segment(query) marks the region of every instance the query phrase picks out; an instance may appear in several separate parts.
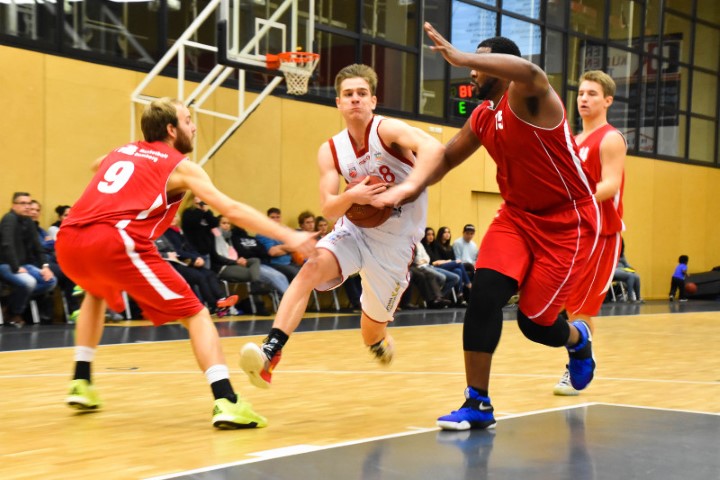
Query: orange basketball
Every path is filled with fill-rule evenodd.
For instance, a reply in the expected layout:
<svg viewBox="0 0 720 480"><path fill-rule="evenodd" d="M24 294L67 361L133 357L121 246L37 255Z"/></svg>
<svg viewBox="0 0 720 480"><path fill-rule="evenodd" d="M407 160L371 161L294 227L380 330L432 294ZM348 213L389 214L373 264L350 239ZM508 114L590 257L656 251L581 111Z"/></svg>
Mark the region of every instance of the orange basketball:
<svg viewBox="0 0 720 480"><path fill-rule="evenodd" d="M692 295L697 293L698 288L696 283L691 282L687 282L685 285L685 292L688 294Z"/></svg>
<svg viewBox="0 0 720 480"><path fill-rule="evenodd" d="M354 204L346 211L345 215L352 223L361 228L372 228L380 226L389 218L393 211L393 207L385 207L381 209L376 208L370 205L364 205ZM367 185L372 185L382 183L386 183L383 179L371 175ZM352 188L362 181L366 177L361 177L354 180L348 184L346 190L348 190Z"/></svg>

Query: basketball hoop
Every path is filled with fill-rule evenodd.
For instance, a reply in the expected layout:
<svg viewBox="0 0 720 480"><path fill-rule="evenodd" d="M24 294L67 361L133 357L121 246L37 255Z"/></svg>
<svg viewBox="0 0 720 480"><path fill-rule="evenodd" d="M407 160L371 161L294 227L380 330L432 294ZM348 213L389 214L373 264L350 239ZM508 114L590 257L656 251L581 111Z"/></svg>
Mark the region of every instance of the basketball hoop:
<svg viewBox="0 0 720 480"><path fill-rule="evenodd" d="M283 52L277 55L267 54L266 61L267 68L281 70L285 76L287 91L288 94L297 95L303 95L307 93L308 89L309 80L313 72L319 61L320 55L316 53L298 51L296 52Z"/></svg>

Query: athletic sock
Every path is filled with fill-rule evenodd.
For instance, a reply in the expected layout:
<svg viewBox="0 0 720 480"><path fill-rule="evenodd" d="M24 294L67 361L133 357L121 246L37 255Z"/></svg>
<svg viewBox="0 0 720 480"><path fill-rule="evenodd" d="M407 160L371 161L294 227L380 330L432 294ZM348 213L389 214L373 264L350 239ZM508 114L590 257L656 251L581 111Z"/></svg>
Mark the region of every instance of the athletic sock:
<svg viewBox="0 0 720 480"><path fill-rule="evenodd" d="M81 379L82 380L87 380L89 383L91 380L91 363L86 361L77 361L75 364L75 370L73 378L75 380Z"/></svg>
<svg viewBox="0 0 720 480"><path fill-rule="evenodd" d="M208 382L210 385L215 399L226 398L235 404L237 401L237 396L234 391L229 380L229 370L226 365L218 364L210 367L204 372Z"/></svg>
<svg viewBox="0 0 720 480"><path fill-rule="evenodd" d="M269 360L272 360L277 353L282 349L290 337L281 330L273 327L266 338L264 339L262 347L263 352L265 353Z"/></svg>

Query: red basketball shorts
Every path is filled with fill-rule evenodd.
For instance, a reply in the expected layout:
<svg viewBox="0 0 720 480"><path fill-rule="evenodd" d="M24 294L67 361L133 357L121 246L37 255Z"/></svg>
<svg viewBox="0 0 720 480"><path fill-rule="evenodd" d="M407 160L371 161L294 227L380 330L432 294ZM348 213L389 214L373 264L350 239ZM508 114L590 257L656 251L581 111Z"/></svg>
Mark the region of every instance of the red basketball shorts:
<svg viewBox="0 0 720 480"><path fill-rule="evenodd" d="M621 246L620 232L612 235L604 235L599 237L597 246L579 275L572 291L568 296L566 302L566 312L577 315L595 316L599 312L613 278Z"/></svg>
<svg viewBox="0 0 720 480"><path fill-rule="evenodd" d="M186 282L159 254L153 242L147 240L135 241L123 230L103 224L84 227L64 227L60 229L56 246L58 263L65 274L92 295L105 299L109 307L116 311L124 311L124 304L121 295L124 291L137 302L144 315L156 325L191 316L201 311L204 307Z"/></svg>
<svg viewBox="0 0 720 480"><path fill-rule="evenodd" d="M518 281L520 293L519 309L532 320L541 325L550 325L555 321L577 279L578 273L584 266L592 251L597 239L597 204L591 200L562 210L542 215L536 215L505 205L500 210L490 226L480 246L476 268L485 268L494 270Z"/></svg>

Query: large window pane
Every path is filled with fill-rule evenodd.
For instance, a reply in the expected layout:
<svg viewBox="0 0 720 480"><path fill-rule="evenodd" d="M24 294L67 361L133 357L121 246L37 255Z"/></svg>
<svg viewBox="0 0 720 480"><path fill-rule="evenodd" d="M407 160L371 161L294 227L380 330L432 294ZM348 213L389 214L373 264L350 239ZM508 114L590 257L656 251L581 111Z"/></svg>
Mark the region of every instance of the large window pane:
<svg viewBox="0 0 720 480"><path fill-rule="evenodd" d="M631 0L611 0L609 28L609 39L614 42L622 44L629 47L633 45L633 41L639 37L641 30L641 22L643 11L643 5Z"/></svg>
<svg viewBox="0 0 720 480"><path fill-rule="evenodd" d="M357 9L354 5L355 2L347 2L347 0L324 0L316 3L315 9L316 13L316 21L320 24L328 25L333 27L355 31L357 23Z"/></svg>
<svg viewBox="0 0 720 480"><path fill-rule="evenodd" d="M605 35L603 30L605 13L605 0L586 0L581 3L577 2L574 3L575 7L571 9L570 18L570 26L571 30L579 32L588 35L601 38Z"/></svg>
<svg viewBox="0 0 720 480"><path fill-rule="evenodd" d="M445 107L448 93L446 88L445 77L447 63L440 54L429 49L432 42L423 33L422 42L422 79L421 84L419 114L443 117L445 113ZM448 24L448 12L449 0L425 2L424 20L442 30L444 26ZM442 35L448 32L441 31Z"/></svg>
<svg viewBox="0 0 720 480"><path fill-rule="evenodd" d="M357 42L353 39L339 35L316 30L315 34L316 50L320 55L320 59L314 75L309 87L309 93L324 96L330 98L335 98L336 94L334 86L335 76L343 67L357 62L356 54Z"/></svg>
<svg viewBox="0 0 720 480"><path fill-rule="evenodd" d="M570 0L554 0L556 1L546 2L546 23L553 26L564 27L567 14L567 2Z"/></svg>
<svg viewBox="0 0 720 480"><path fill-rule="evenodd" d="M452 6L451 31L451 40L454 46L462 51L471 52L475 52L479 43L485 39L496 36L497 28L497 14L489 10L454 0Z"/></svg>
<svg viewBox="0 0 720 480"><path fill-rule="evenodd" d="M696 70L693 72L692 93L692 103L691 110L693 114L705 115L711 117L716 117L718 80L717 76L701 72Z"/></svg>
<svg viewBox="0 0 720 480"><path fill-rule="evenodd" d="M645 35L648 36L659 35L660 30L661 10L661 0L646 0L645 17Z"/></svg>
<svg viewBox="0 0 720 480"><path fill-rule="evenodd" d="M696 32L694 56L694 65L718 71L718 46L720 46L720 29L708 27L702 24L696 24ZM716 7L720 10L720 4Z"/></svg>
<svg viewBox="0 0 720 480"><path fill-rule="evenodd" d="M522 56L536 64L540 65L540 56L542 47L541 30L539 26L534 24L503 15L502 17L501 30L502 35L514 41L518 46Z"/></svg>
<svg viewBox="0 0 720 480"><path fill-rule="evenodd" d="M609 123L619 130L624 134L632 130L636 129L637 125L635 117L635 109L626 102L615 99L608 112L607 118ZM630 149L634 149L634 145L628 145Z"/></svg>
<svg viewBox="0 0 720 480"><path fill-rule="evenodd" d="M510 11L521 15L535 19L540 19L541 4L541 0L503 0L502 6L504 10Z"/></svg>
<svg viewBox="0 0 720 480"><path fill-rule="evenodd" d="M720 24L720 8L718 4L715 0L699 0L697 7L697 17L711 23Z"/></svg>
<svg viewBox="0 0 720 480"><path fill-rule="evenodd" d="M95 1L97 2L81 2L72 4L72 12L70 16L71 28L65 28L64 45L76 49L87 50L117 59L134 60L153 65L158 57L157 16L157 9L153 9L150 2L121 3ZM176 22L187 25L192 13L185 14L190 8L186 6L184 11L169 12L168 16L173 17ZM198 65L198 53L188 51L187 61L191 64Z"/></svg>
<svg viewBox="0 0 720 480"><path fill-rule="evenodd" d="M558 93L562 95L563 87L563 82L565 78L564 65L565 58L562 50L563 37L562 33L551 30L547 30L545 44L545 64L544 69L552 86Z"/></svg>
<svg viewBox="0 0 720 480"><path fill-rule="evenodd" d="M47 42L55 40L56 32L56 5L47 3L38 4L34 2L0 2L0 33L9 35L32 41Z"/></svg>
<svg viewBox="0 0 720 480"><path fill-rule="evenodd" d="M372 36L403 45L415 45L418 25L418 19L415 2L406 0L400 0L385 2L379 2L375 0L363 0L363 34Z"/></svg>
<svg viewBox="0 0 720 480"><path fill-rule="evenodd" d="M691 34L691 24L689 20L670 14L666 14L664 21L664 34L662 55L666 58L672 58L679 53L679 61L686 63L690 63L690 58L689 54L690 50Z"/></svg>
<svg viewBox="0 0 720 480"><path fill-rule="evenodd" d="M714 134L715 126L715 122L697 118L691 118L690 131L689 159L711 163L715 162L714 154L715 142Z"/></svg>
<svg viewBox="0 0 720 480"><path fill-rule="evenodd" d="M568 76L567 81L569 86L578 86L578 79L584 71L591 70L598 70L603 68L603 47L595 42L586 40L571 36L568 43Z"/></svg>
<svg viewBox="0 0 720 480"><path fill-rule="evenodd" d="M657 88L655 83L649 78L643 77L643 82L641 85L641 95L639 99L640 123L635 129L630 129L626 132L627 140L629 145L637 145L638 151L643 153L652 154L655 152L655 143L656 139L655 130L658 121L656 105L657 93Z"/></svg>
<svg viewBox="0 0 720 480"><path fill-rule="evenodd" d="M638 76L640 72L640 59L639 55L620 49L610 47L608 50L607 65L606 73L614 79L617 87L616 96L628 98L639 95L638 86Z"/></svg>
<svg viewBox="0 0 720 480"><path fill-rule="evenodd" d="M692 12L692 1L688 0L665 0L665 9L671 9L690 15ZM710 0L710 1L714 3L714 0Z"/></svg>
<svg viewBox="0 0 720 480"><path fill-rule="evenodd" d="M418 90L418 85L416 68L417 64L417 55L382 46L366 44L363 48L362 55L362 63L372 66L378 74L379 82L377 94L379 106L386 108L398 110L409 113L416 113L414 102L415 95Z"/></svg>
<svg viewBox="0 0 720 480"><path fill-rule="evenodd" d="M685 157L685 143L686 125L687 117L684 115L678 115L678 124L674 125L659 125L658 132L658 154L679 157Z"/></svg>

